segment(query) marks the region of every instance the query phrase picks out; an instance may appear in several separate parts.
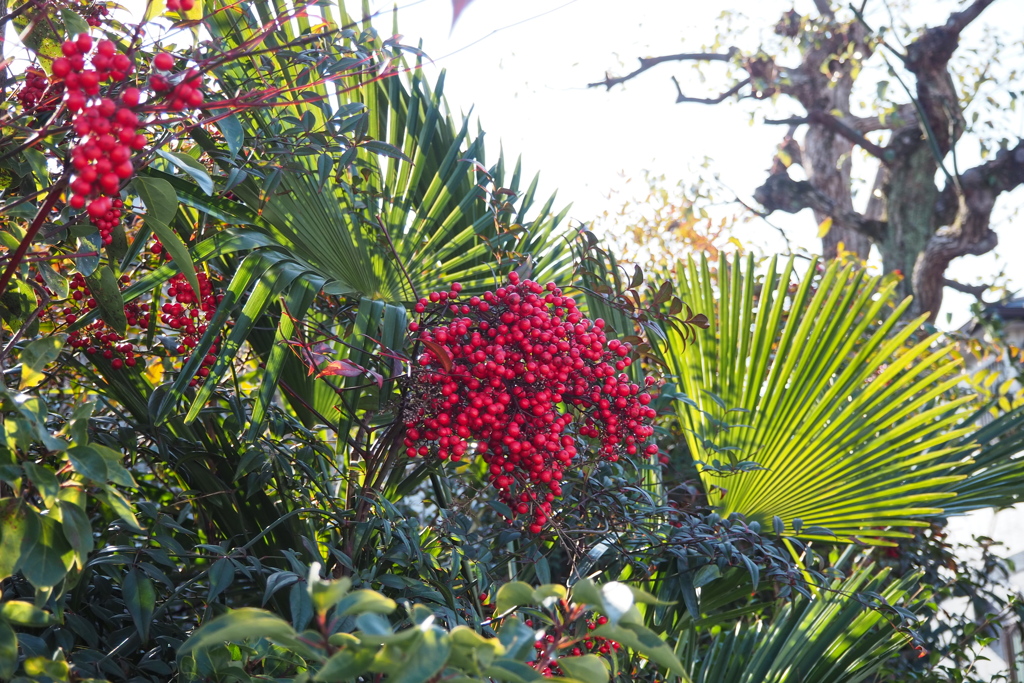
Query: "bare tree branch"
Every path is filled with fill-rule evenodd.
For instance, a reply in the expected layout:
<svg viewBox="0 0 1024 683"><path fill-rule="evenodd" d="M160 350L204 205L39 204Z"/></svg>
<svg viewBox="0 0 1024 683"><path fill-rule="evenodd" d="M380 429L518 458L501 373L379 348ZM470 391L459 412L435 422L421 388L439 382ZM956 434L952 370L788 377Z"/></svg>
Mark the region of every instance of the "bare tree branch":
<svg viewBox="0 0 1024 683"><path fill-rule="evenodd" d="M658 65L667 62L692 61L718 61L727 62L732 60L739 52L737 48L733 47L725 53L682 53L655 57L639 58L640 67L625 76L615 77L608 73L603 81L588 84L588 87L605 87L609 90L616 85L621 84Z"/></svg>
<svg viewBox="0 0 1024 683"><path fill-rule="evenodd" d="M990 285L969 285L952 280L944 277L942 283L944 286L972 296L980 302L983 302L982 294L990 288Z"/></svg>
<svg viewBox="0 0 1024 683"><path fill-rule="evenodd" d="M824 126L853 143L861 147L874 156L885 162L888 156L885 149L869 140L838 118L826 112L819 110L809 111L806 117L794 117L779 120L765 119L765 124L778 125L791 125L814 124Z"/></svg>
<svg viewBox="0 0 1024 683"><path fill-rule="evenodd" d="M996 1L994 0L976 0L967 9L952 14L946 24L943 28L957 36L971 23L988 7Z"/></svg>
<svg viewBox="0 0 1024 683"><path fill-rule="evenodd" d="M933 317L941 304L941 286L931 287L927 283L941 283L946 269L951 261L959 256L984 254L995 248L999 238L991 228L991 215L999 195L1024 184L1024 142L1020 142L1015 148L1001 151L995 159L965 171L956 182L949 182L937 201L941 204L936 208L936 214L949 215L952 196L957 199L954 219L935 233L918 259L914 272L915 292L922 301L921 310L932 311Z"/></svg>
<svg viewBox="0 0 1024 683"><path fill-rule="evenodd" d="M751 82L749 78L738 82L728 90L713 98L698 98L685 96L682 92L678 81L673 75L672 80L677 90L677 96L676 103L691 103L714 104L720 103L729 97L738 93L738 91Z"/></svg>
<svg viewBox="0 0 1024 683"><path fill-rule="evenodd" d="M786 172L770 175L765 184L755 190L754 197L765 209L767 214L777 211L796 213L804 209L809 208L831 217L835 224L849 228L868 237L875 242L884 240L887 230L887 222L868 218L854 211L842 210L837 204L835 200L816 188L809 181L795 181Z"/></svg>
<svg viewBox="0 0 1024 683"><path fill-rule="evenodd" d="M889 114L883 118L879 116L860 117L856 116L846 116L841 120L852 129L862 134L882 130L891 130L911 125L917 120L917 110L913 103L905 103L897 106L896 111Z"/></svg>
<svg viewBox="0 0 1024 683"><path fill-rule="evenodd" d="M917 82L916 90L917 102L924 115L923 127L935 144L940 155L947 154L966 128L956 89L946 66L958 47L960 33L996 0L976 0L963 11L952 13L944 25L927 29L908 46L905 62L906 68L915 75Z"/></svg>

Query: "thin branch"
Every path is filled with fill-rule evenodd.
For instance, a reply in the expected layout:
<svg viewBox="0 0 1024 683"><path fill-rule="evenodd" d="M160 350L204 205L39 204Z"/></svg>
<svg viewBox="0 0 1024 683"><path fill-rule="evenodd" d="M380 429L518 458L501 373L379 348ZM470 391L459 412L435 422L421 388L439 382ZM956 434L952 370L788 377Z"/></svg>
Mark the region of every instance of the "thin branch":
<svg viewBox="0 0 1024 683"><path fill-rule="evenodd" d="M10 261L0 277L0 293L6 292L6 288L29 248L46 219L60 198L70 175L70 171L66 170L63 176L54 183L50 190L48 195L39 208L34 219L27 229L24 237L12 256Z"/></svg>
<svg viewBox="0 0 1024 683"><path fill-rule="evenodd" d="M995 0L976 0L971 6L960 12L953 13L943 28L947 31L951 33L953 37L958 37L961 32L971 23L989 6L995 2Z"/></svg>
<svg viewBox="0 0 1024 683"><path fill-rule="evenodd" d="M984 303L981 295L990 288L990 285L978 284L980 285L967 285L947 278L943 278L942 283L945 287L948 287L957 291L971 295L978 301Z"/></svg>
<svg viewBox="0 0 1024 683"><path fill-rule="evenodd" d="M786 254L794 254L792 247L785 230L773 223L769 220L770 212L760 211L749 205L737 196L734 201L751 213L757 216L762 220L770 227L777 231L783 240L786 246Z"/></svg>
<svg viewBox="0 0 1024 683"><path fill-rule="evenodd" d="M890 113L883 118L879 116L869 116L865 117L851 116L845 117L841 120L852 129L862 134L882 130L892 130L914 124L917 119L917 109L913 103L904 103L897 106L895 112Z"/></svg>
<svg viewBox="0 0 1024 683"><path fill-rule="evenodd" d="M836 117L826 112L819 110L809 111L806 117L794 117L778 120L766 119L764 123L774 125L791 125L814 124L824 126L862 148L874 156L885 162L888 156L885 149L867 139L857 131Z"/></svg>
<svg viewBox="0 0 1024 683"><path fill-rule="evenodd" d="M698 98L685 96L682 92L678 81L673 75L672 80L676 87L677 91L677 96L676 103L689 103L716 104L720 103L729 97L738 93L742 88L750 83L750 79L748 78L738 82L728 90L716 97L710 98Z"/></svg>
<svg viewBox="0 0 1024 683"><path fill-rule="evenodd" d="M616 85L621 84L658 65L667 62L690 61L720 61L727 62L732 60L739 52L734 46L725 53L682 53L655 57L639 58L640 67L625 76L613 77L608 73L603 81L588 84L588 87L605 87L609 90Z"/></svg>

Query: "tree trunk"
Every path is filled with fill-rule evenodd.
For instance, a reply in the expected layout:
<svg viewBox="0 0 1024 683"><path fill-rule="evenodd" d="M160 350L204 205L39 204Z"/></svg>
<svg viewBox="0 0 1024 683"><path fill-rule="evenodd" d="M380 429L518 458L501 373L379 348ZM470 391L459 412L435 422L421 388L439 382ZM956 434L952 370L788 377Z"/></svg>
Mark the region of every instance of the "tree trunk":
<svg viewBox="0 0 1024 683"><path fill-rule="evenodd" d="M903 296L912 296L922 283L915 282L915 270L919 257L923 253L935 229L935 207L939 192L934 180L938 167L933 153L917 125L897 131L894 136L894 148L898 150L894 160L883 172L882 190L888 227L882 240L877 243L882 259L884 272L899 271L903 278L898 291ZM919 305L920 297L916 297L913 310L916 315L921 312Z"/></svg>
<svg viewBox="0 0 1024 683"><path fill-rule="evenodd" d="M837 209L846 212L853 212L851 173L853 144L823 126L811 125L806 135L802 152L803 166L812 185L834 200ZM822 237L822 253L826 259L836 258L841 244L845 251L855 253L859 259L867 259L872 243L867 236L848 226L833 224L827 234ZM814 208L814 216L819 225L830 217L829 213ZM848 99L842 105L848 109Z"/></svg>

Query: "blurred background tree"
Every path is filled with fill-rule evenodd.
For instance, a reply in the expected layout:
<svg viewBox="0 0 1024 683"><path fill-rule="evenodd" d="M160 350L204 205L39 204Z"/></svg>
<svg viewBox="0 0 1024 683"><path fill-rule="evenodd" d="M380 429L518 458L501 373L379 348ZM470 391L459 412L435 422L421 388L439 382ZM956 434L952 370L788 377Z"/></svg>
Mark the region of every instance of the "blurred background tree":
<svg viewBox="0 0 1024 683"><path fill-rule="evenodd" d="M816 0L804 13L793 8L783 13L770 36L754 44L740 40L742 19L725 12L728 26L699 51L640 58L639 67L625 75L609 75L590 86L611 89L662 65L689 62L703 70L717 63L725 68L710 78L714 92L703 94L678 90L676 102L713 105L732 100L762 100L765 125L781 126L785 131L765 183L753 192L763 215L810 209L819 227L823 255L832 259L842 248L866 260L873 245L879 252L885 272L899 271L904 277L900 292L916 296L910 313L928 312L932 320L940 309L944 286L970 292L976 289L944 277L953 259L990 252L999 240L991 220L996 203L1024 182L1024 145L1005 134L1002 112L1015 110L1022 85L1019 66L1001 61L1005 44L979 20L996 0L976 0L959 4L946 17L923 28L912 27L911 3L863 2L846 7L828 0ZM868 193L855 193L857 157L867 156ZM959 50L961 37L968 32L985 34L981 49ZM962 161L974 155L963 148L970 140L980 146L980 163L969 165Z"/></svg>

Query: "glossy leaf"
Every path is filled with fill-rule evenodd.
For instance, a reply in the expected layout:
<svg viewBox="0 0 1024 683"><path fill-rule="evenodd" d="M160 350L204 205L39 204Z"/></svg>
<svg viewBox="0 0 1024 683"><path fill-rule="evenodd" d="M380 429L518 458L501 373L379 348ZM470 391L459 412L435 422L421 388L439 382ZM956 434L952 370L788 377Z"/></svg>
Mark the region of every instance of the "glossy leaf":
<svg viewBox="0 0 1024 683"><path fill-rule="evenodd" d="M124 310L124 301L119 286L118 281L109 266L102 265L93 274L86 277L89 290L97 302L100 317L115 331L122 336L127 333L127 320Z"/></svg>
<svg viewBox="0 0 1024 683"><path fill-rule="evenodd" d="M179 236L170 226L178 210L178 198L172 185L164 179L140 176L133 181L133 186L146 206L145 225L151 228L171 257L173 262L185 276L198 299L200 288L194 265L187 248Z"/></svg>
<svg viewBox="0 0 1024 683"><path fill-rule="evenodd" d="M15 672L18 666L18 645L16 633L6 622L0 620L0 679L7 680L13 678Z"/></svg>
<svg viewBox="0 0 1024 683"><path fill-rule="evenodd" d="M606 683L610 677L610 672L606 661L602 658L595 655L561 657L558 661L559 667L570 677L585 683Z"/></svg>
<svg viewBox="0 0 1024 683"><path fill-rule="evenodd" d="M18 565L25 578L38 588L47 588L57 585L64 577L74 560L74 551L64 537L61 524L51 517L33 513L29 513L27 519L21 550L21 558Z"/></svg>
<svg viewBox="0 0 1024 683"><path fill-rule="evenodd" d="M122 584L122 590L126 606L138 633L143 643L148 642L155 606L156 593L154 585L151 579L134 568L130 568L127 573Z"/></svg>
<svg viewBox="0 0 1024 683"><path fill-rule="evenodd" d="M533 587L523 582L514 582L503 584L498 590L495 601L496 607L495 606L496 614L504 614L517 607L525 605L532 605L534 602L534 594Z"/></svg>

